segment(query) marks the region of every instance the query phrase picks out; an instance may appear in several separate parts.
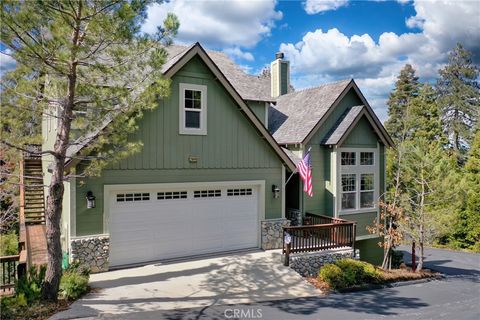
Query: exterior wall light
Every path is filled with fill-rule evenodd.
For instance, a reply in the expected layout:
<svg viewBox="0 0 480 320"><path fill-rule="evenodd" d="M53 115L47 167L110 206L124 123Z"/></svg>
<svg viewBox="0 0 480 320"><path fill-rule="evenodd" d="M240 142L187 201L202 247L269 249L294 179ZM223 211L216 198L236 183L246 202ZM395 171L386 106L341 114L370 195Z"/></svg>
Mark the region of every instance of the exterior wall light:
<svg viewBox="0 0 480 320"><path fill-rule="evenodd" d="M275 198L279 198L280 192L280 188L276 185L272 185L272 189L273 197Z"/></svg>
<svg viewBox="0 0 480 320"><path fill-rule="evenodd" d="M87 209L95 208L95 201L96 197L94 196L92 191L88 191L86 195L87 205Z"/></svg>

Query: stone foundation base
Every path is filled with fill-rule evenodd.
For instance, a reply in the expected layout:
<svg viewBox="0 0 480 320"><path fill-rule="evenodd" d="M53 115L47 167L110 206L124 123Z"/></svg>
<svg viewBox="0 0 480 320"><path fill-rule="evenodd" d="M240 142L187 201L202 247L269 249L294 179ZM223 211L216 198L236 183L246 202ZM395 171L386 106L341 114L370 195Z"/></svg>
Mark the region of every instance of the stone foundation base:
<svg viewBox="0 0 480 320"><path fill-rule="evenodd" d="M282 248L283 242L283 226L290 226L290 221L286 219L272 219L270 220L265 220L261 222L261 235L262 243L261 247L265 250Z"/></svg>
<svg viewBox="0 0 480 320"><path fill-rule="evenodd" d="M92 273L108 271L109 265L109 235L104 235L102 236L83 237L71 239L70 244L70 255L72 262L80 262L80 267L89 269Z"/></svg>
<svg viewBox="0 0 480 320"><path fill-rule="evenodd" d="M344 250L321 251L319 252L297 253L290 255L290 267L296 271L303 276L318 276L319 271L322 266L329 263L332 263L338 260L346 258L353 258L359 261L360 257L359 249L355 250L355 256L353 249L346 249Z"/></svg>

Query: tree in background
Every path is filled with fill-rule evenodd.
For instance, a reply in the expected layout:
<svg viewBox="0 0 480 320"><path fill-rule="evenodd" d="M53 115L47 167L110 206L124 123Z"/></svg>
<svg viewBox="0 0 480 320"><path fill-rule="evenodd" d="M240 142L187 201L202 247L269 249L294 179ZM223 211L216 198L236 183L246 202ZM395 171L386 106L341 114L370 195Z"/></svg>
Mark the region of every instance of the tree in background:
<svg viewBox="0 0 480 320"><path fill-rule="evenodd" d="M384 228L383 232L384 238L383 244L384 252L384 256L382 267L387 269L391 264L392 254L392 250L397 244L398 232L395 228L397 224L397 219L403 216L403 212L399 207L400 197L404 191L405 187L402 178L402 166L403 156L405 149L404 143L407 138L411 136L413 121L411 102L418 97L420 89L420 84L413 68L410 64L406 64L398 76L394 89L387 102L389 118L385 124L387 130L396 144L395 149L387 149L387 192L385 197L388 204L383 206Z"/></svg>
<svg viewBox="0 0 480 320"><path fill-rule="evenodd" d="M64 190L65 168L67 148L82 141L74 141L72 126L81 136L93 132L100 136L87 151L95 156L96 161L89 161L84 174L98 173L108 162L115 161L140 149L142 143L128 141L128 135L136 130L136 121L142 117L144 111L158 106L157 99L167 96L169 92L169 81L162 79L161 69L166 57L165 45L169 45L180 24L174 15L168 15L162 28L153 36L141 34L140 29L146 17L146 9L154 0L35 1L2 0L0 33L1 40L17 63L17 69L6 77L10 80L2 82L2 96L7 94L12 108L15 102L25 98L17 110L27 106L34 106L33 112L50 115L56 122L56 134L52 148L42 151L41 155L48 155L52 165L52 178L47 193L46 216L47 254L48 260L46 276L42 289L42 298L48 300L57 300L61 271L60 223ZM13 139L14 134L2 138L3 145L23 149L17 145L22 139ZM9 115L11 123L19 123L23 121L20 111ZM106 129L100 130L106 122L112 123Z"/></svg>
<svg viewBox="0 0 480 320"><path fill-rule="evenodd" d="M388 107L388 119L385 123L385 127L396 144L405 140L409 132L405 121L407 114L407 107L412 99L418 95L420 85L414 69L410 64L406 64L400 73L395 84L395 88L390 95L387 103Z"/></svg>
<svg viewBox="0 0 480 320"><path fill-rule="evenodd" d="M480 130L477 131L471 144L470 153L463 169L463 175L460 187L464 191L464 195L457 211L457 215L455 219L453 229L449 239L455 247L460 248L472 249L477 252L480 252Z"/></svg>
<svg viewBox="0 0 480 320"><path fill-rule="evenodd" d="M444 182L447 178L454 164L451 160L444 152L440 143L437 141L428 140L424 138L420 138L413 140L409 140L405 142L405 151L403 160L401 165L403 174L402 178L407 190L400 195L400 205L404 210L404 217L397 222L405 235L414 240L419 246L419 257L418 270L422 270L424 258L424 244L432 244L439 235L443 222L436 209L439 206L445 206L445 203L448 199L443 198Z"/></svg>
<svg viewBox="0 0 480 320"><path fill-rule="evenodd" d="M407 105L408 111L405 119L407 130L411 133L409 138L413 140L421 138L431 141L438 141L442 146L448 143L442 129L442 125L440 112L437 102L436 104L437 97L434 89L430 84L426 83L421 85L417 96L410 100L408 107Z"/></svg>
<svg viewBox="0 0 480 320"><path fill-rule="evenodd" d="M30 99L36 94L42 91L41 84L35 74L31 69L18 64L15 70L4 75L2 79L0 92L1 98L1 111L0 124L2 141L9 141L10 144L21 146L31 144L41 144L41 131L42 109L38 107L38 99ZM5 145L0 145L0 205L1 209L0 218L0 224L1 232L14 232L18 215L19 207L18 197L19 193L18 165L21 153L15 148L10 148Z"/></svg>
<svg viewBox="0 0 480 320"><path fill-rule="evenodd" d="M437 82L436 88L438 95L438 103L441 110L444 131L448 137L451 145L458 155L459 162L462 163L473 137L473 130L478 120L480 105L480 95L479 84L477 80L479 77L479 70L472 62L471 55L461 44L457 44L456 48L449 54L448 64L442 69L438 71L440 76Z"/></svg>

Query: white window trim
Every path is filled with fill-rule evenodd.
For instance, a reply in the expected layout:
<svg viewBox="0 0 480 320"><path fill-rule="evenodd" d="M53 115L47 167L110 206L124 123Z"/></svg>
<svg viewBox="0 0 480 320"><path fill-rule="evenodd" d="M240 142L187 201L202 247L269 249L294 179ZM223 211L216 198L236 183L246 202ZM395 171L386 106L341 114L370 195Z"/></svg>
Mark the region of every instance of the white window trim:
<svg viewBox="0 0 480 320"><path fill-rule="evenodd" d="M190 84L184 83L179 83L179 97L180 101L179 106L179 134L190 135L207 135L207 86L203 85ZM200 129L193 128L189 128L185 127L185 90L193 90L201 92L201 99L200 120Z"/></svg>
<svg viewBox="0 0 480 320"><path fill-rule="evenodd" d="M378 211L379 187L380 187L379 180L380 171L379 170L379 152L378 148L337 148L336 151L337 156L336 163L336 175L337 179L336 192L337 196L336 209L337 216L341 215L354 214L366 212ZM356 204L355 209L342 209L341 205L342 203L342 195L341 174L350 174L348 173L356 174ZM360 192L361 174L365 174L368 173L374 173L374 207L366 208L360 208ZM356 165L352 166L341 166L341 152L356 152L356 157L355 161ZM360 152L374 152L374 165L360 165Z"/></svg>

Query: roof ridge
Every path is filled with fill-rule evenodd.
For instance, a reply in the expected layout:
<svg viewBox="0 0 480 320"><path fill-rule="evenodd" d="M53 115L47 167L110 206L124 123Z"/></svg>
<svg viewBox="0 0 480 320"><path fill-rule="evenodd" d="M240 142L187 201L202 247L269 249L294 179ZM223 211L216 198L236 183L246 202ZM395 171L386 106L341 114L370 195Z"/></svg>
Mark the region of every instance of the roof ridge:
<svg viewBox="0 0 480 320"><path fill-rule="evenodd" d="M304 88L299 90L282 95L278 97L277 98L283 97L297 93L306 92L304 91L309 91L333 85L338 84L342 82L349 82L353 80L353 78L348 78L350 79L345 79L332 82L326 83L313 87Z"/></svg>

